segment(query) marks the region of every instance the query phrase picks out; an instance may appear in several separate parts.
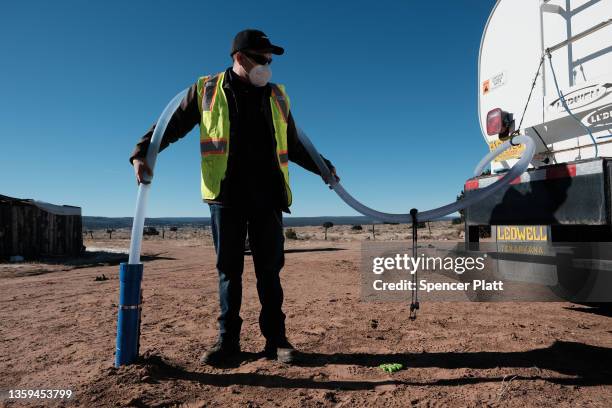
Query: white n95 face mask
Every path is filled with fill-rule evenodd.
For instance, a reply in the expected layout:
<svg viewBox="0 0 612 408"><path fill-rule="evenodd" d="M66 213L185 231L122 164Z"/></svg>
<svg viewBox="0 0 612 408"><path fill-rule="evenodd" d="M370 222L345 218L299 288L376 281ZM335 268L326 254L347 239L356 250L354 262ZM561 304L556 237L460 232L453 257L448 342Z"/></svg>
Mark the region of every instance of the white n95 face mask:
<svg viewBox="0 0 612 408"><path fill-rule="evenodd" d="M255 65L248 74L249 80L254 86L259 87L263 87L268 83L271 78L272 74L270 66L267 64L265 65Z"/></svg>

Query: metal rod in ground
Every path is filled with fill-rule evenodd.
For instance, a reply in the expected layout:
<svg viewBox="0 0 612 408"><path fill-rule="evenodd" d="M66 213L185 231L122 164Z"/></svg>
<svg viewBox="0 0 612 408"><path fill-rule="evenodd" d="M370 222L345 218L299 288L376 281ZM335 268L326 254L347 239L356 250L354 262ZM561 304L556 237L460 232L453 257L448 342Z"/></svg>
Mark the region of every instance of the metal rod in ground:
<svg viewBox="0 0 612 408"><path fill-rule="evenodd" d="M418 269L414 269L412 277L413 288L412 292L410 308L410 312L409 316L410 320L416 320L417 312L419 308L418 293ZM412 221L412 253L413 259L417 259L418 221L418 210L414 208L410 210L410 214Z"/></svg>
<svg viewBox="0 0 612 408"><path fill-rule="evenodd" d="M117 328L116 348L115 359L115 367L130 364L136 361L138 354L141 299L141 284L143 273L143 263L135 264L121 263L119 273L120 289Z"/></svg>

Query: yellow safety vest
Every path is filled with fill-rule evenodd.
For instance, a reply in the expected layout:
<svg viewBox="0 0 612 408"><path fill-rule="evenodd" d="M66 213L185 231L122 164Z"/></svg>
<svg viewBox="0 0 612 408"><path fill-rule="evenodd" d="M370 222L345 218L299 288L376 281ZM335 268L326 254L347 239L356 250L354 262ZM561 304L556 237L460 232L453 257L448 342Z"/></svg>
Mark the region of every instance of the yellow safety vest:
<svg viewBox="0 0 612 408"><path fill-rule="evenodd" d="M230 118L227 98L223 86L225 72L212 76L204 76L199 78L197 83L198 103L201 115L200 130L201 172L201 189L203 200L214 200L219 196L220 192L221 181L225 178L230 144ZM270 103L276 143L276 155L284 179L287 196L287 207L292 204L292 196L289 183L287 135L287 124L290 106L289 100L283 85L270 83L272 90L270 98Z"/></svg>

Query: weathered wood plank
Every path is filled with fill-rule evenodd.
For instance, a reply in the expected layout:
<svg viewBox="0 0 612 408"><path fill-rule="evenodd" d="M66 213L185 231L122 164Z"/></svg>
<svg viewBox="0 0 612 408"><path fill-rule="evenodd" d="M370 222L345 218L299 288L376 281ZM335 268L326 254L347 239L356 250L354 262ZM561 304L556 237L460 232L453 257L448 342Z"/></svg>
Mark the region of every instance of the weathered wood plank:
<svg viewBox="0 0 612 408"><path fill-rule="evenodd" d="M4 260L14 255L20 255L28 259L35 259L46 256L74 256L79 255L83 244L82 227L82 218L78 215L58 215L50 213L38 207L22 201L17 200L13 201L3 200L0 204L0 259Z"/></svg>

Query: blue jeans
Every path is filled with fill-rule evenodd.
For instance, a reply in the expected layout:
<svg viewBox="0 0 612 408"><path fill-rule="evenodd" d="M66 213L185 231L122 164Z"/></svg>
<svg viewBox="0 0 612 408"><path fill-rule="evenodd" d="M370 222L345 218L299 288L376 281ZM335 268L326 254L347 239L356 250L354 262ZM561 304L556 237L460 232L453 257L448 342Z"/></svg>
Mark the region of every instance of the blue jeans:
<svg viewBox="0 0 612 408"><path fill-rule="evenodd" d="M217 258L216 266L219 274L219 295L221 312L219 318L220 339L225 342L239 342L242 321L240 314L242 291L242 277L244 262L245 239L248 231L249 243L253 258L257 283L257 288L261 309L259 320L260 329L267 341L274 343L285 339L285 316L282 311L283 295L279 274L284 264L284 241L281 209L229 207L218 204L209 204L211 215L211 227Z"/></svg>

